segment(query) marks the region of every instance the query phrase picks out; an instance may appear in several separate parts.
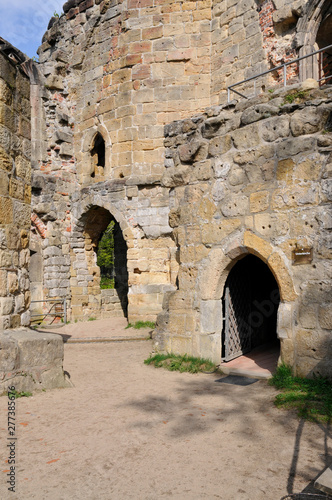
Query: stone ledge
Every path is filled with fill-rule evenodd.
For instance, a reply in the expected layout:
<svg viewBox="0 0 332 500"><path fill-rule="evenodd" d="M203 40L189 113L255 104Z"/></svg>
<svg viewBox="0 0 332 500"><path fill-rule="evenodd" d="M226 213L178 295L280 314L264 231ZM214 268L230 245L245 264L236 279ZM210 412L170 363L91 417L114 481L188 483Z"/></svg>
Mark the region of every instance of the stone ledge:
<svg viewBox="0 0 332 500"><path fill-rule="evenodd" d="M63 363L64 351L63 340L61 336L54 334L35 332L28 329L20 329L18 330L12 330L0 333L0 394L7 392L8 386L14 386L17 391L32 391L65 387L71 386L66 380L63 370Z"/></svg>

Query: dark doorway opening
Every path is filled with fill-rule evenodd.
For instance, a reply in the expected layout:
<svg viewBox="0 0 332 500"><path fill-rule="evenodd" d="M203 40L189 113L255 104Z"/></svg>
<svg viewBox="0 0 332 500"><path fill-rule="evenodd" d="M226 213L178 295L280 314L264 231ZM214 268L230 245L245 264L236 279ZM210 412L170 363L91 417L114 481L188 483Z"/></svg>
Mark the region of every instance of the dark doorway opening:
<svg viewBox="0 0 332 500"><path fill-rule="evenodd" d="M222 358L226 361L236 358L260 346L266 345L270 346L278 342L277 335L277 312L280 300L277 282L267 265L254 255L248 255L236 263L230 272L226 282L222 300L224 313L222 335Z"/></svg>

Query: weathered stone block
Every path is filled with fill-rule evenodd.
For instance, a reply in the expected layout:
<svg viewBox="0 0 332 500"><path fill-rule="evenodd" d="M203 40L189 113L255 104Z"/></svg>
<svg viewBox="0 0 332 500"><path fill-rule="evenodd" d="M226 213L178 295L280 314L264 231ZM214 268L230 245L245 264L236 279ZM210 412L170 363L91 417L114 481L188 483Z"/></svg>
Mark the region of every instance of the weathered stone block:
<svg viewBox="0 0 332 500"><path fill-rule="evenodd" d="M213 248L210 252L208 257L203 262L200 271L198 285L199 294L202 300L206 301L211 300L220 300L222 296L224 284L226 280L226 275L225 270L231 261L231 259L225 255L222 249L218 248Z"/></svg>
<svg viewBox="0 0 332 500"><path fill-rule="evenodd" d="M243 195L237 195L236 197L232 195L227 195L224 199L221 208L222 214L226 217L236 217L240 215L244 215L248 212L249 204L249 200L247 196Z"/></svg>
<svg viewBox="0 0 332 500"><path fill-rule="evenodd" d="M46 87L52 90L64 90L63 79L61 76L55 75L49 75L46 80L46 84L45 82Z"/></svg>
<svg viewBox="0 0 332 500"><path fill-rule="evenodd" d="M330 303L328 304L319 306L318 316L320 327L324 329L332 330L332 304Z"/></svg>
<svg viewBox="0 0 332 500"><path fill-rule="evenodd" d="M251 123L271 117L279 113L279 108L276 107L270 104L266 103L267 104L259 104L252 107L247 108L242 114L241 118L241 122L243 125L247 125Z"/></svg>
<svg viewBox="0 0 332 500"><path fill-rule="evenodd" d="M266 210L269 206L269 200L270 196L269 192L265 191L259 191L261 192L252 193L250 196L250 211L253 212L261 212Z"/></svg>
<svg viewBox="0 0 332 500"><path fill-rule="evenodd" d="M1 170L0 171L0 196L3 195L8 195L9 187L9 181L8 174L5 172Z"/></svg>
<svg viewBox="0 0 332 500"><path fill-rule="evenodd" d="M278 253L274 252L268 258L268 264L272 271L275 277L279 287L280 295L281 300L285 302L291 302L296 300L297 296L295 292L293 282L290 271L289 271L284 260Z"/></svg>
<svg viewBox="0 0 332 500"><path fill-rule="evenodd" d="M296 137L298 138L286 139L283 140L278 143L277 154L278 158L289 158L298 154L305 151L314 151L316 148L316 137Z"/></svg>
<svg viewBox="0 0 332 500"><path fill-rule="evenodd" d="M198 156L201 149L206 143L202 141L193 141L188 144L183 145L178 148L180 160L185 163L190 163L194 161L199 161L199 160Z"/></svg>
<svg viewBox="0 0 332 500"><path fill-rule="evenodd" d="M234 142L234 146L238 149L249 149L255 146L259 145L260 141L259 133L257 124L252 124L240 129L233 131L231 135Z"/></svg>
<svg viewBox="0 0 332 500"><path fill-rule="evenodd" d="M328 113L319 111L315 108L306 107L305 109L296 111L292 116L290 122L290 126L293 136L297 137L302 135L311 134L315 133L324 128L324 127Z"/></svg>
<svg viewBox="0 0 332 500"><path fill-rule="evenodd" d="M5 297L0 299L0 315L5 316L5 315L9 315L13 312L14 302L13 297Z"/></svg>
<svg viewBox="0 0 332 500"><path fill-rule="evenodd" d="M287 137L290 133L289 116L279 116L264 120L261 124L261 133L264 140L268 142L272 142L280 138Z"/></svg>
<svg viewBox="0 0 332 500"><path fill-rule="evenodd" d="M201 333L220 333L222 329L222 304L221 300L202 300L200 303Z"/></svg>
<svg viewBox="0 0 332 500"><path fill-rule="evenodd" d="M243 241L244 245L250 250L250 252L259 257L266 262L269 257L272 253L273 249L271 244L256 235L250 231L246 231L244 234Z"/></svg>
<svg viewBox="0 0 332 500"><path fill-rule="evenodd" d="M2 146L0 146L0 169L5 170L9 172L11 172L13 164L13 162L9 154L4 150ZM3 140L2 140L2 142L7 142Z"/></svg>
<svg viewBox="0 0 332 500"><path fill-rule="evenodd" d="M11 224L13 221L13 206L12 201L11 199L6 197L0 196L0 224Z"/></svg>
<svg viewBox="0 0 332 500"><path fill-rule="evenodd" d="M210 141L209 146L209 154L212 156L219 156L229 151L232 146L232 143L231 136L228 134L224 136L220 136L216 137Z"/></svg>

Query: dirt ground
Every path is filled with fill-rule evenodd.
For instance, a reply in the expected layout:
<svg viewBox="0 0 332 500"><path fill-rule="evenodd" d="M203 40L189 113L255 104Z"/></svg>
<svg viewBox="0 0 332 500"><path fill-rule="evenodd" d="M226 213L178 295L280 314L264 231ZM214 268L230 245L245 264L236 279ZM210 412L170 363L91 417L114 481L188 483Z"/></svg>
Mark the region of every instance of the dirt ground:
<svg viewBox="0 0 332 500"><path fill-rule="evenodd" d="M234 377L222 379L218 374L201 374L195 375L170 372L144 365L143 361L151 351L151 340L115 343L65 344L65 370L69 372L74 387L38 393L32 397L16 399L17 444L16 493L9 492L6 485L7 463L7 397L0 398L1 420L1 472L0 499L84 500L163 499L278 500L287 493L304 491L309 484L331 461L331 433L326 426L299 421L290 413L276 409L273 404L275 391L263 380L245 386L234 384Z"/></svg>

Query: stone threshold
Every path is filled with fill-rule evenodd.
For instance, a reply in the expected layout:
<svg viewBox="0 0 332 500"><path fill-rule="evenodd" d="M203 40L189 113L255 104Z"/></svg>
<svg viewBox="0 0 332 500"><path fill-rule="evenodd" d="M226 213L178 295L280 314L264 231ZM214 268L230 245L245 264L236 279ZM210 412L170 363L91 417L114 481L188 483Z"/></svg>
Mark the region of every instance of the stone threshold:
<svg viewBox="0 0 332 500"><path fill-rule="evenodd" d="M253 349L250 353L246 354L227 362L223 362L220 364L220 368L223 373L227 375L236 375L259 379L268 379L272 377L277 365L280 350L279 346L269 345L264 345Z"/></svg>
<svg viewBox="0 0 332 500"><path fill-rule="evenodd" d="M256 371L248 369L234 367L230 367L226 366L226 363L221 363L220 365L220 369L224 375L244 376L250 378L260 379L264 380L268 379L272 377L272 373L266 373L265 371L259 370Z"/></svg>
<svg viewBox="0 0 332 500"><path fill-rule="evenodd" d="M146 337L124 337L102 338L104 337L98 338L76 338L64 340L64 343L72 344L79 343L79 344L86 343L106 343L113 342L142 341L146 341L151 340L150 336L149 338L145 336Z"/></svg>

